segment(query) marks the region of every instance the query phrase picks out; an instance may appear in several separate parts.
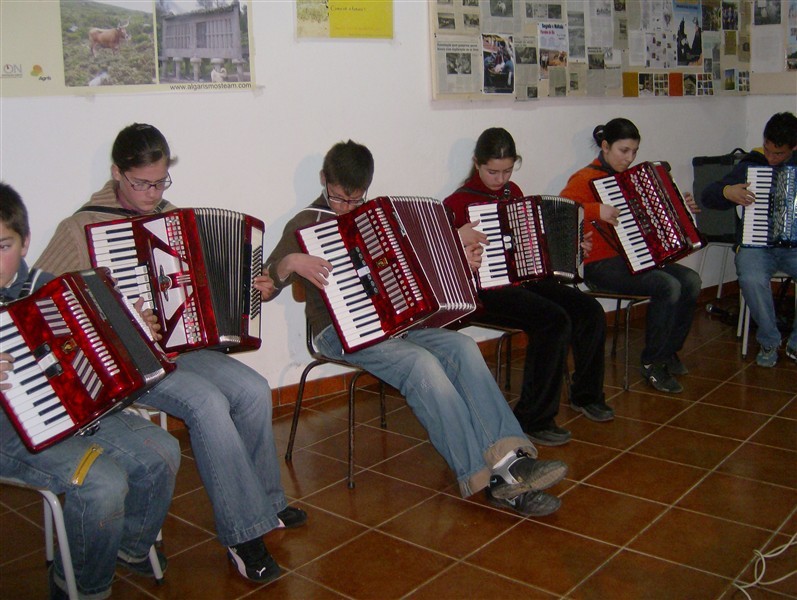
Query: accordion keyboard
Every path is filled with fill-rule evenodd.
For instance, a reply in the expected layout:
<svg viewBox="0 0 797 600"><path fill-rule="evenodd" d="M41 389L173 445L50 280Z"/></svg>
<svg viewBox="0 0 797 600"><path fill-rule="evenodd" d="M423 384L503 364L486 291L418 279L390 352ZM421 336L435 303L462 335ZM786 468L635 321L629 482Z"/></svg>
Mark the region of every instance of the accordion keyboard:
<svg viewBox="0 0 797 600"><path fill-rule="evenodd" d="M595 188L598 193L601 202L616 207L620 213L615 231L622 246L626 251L629 260L635 272L655 266L655 262L645 242L642 230L638 227L633 213L624 197L622 190L616 180L608 178L593 181Z"/></svg>
<svg viewBox="0 0 797 600"><path fill-rule="evenodd" d="M301 235L308 254L326 259L334 266L329 276L325 292L332 312L336 317L345 341L352 347L385 336L378 314L363 285L354 263L345 246L339 231L337 220L332 220L316 228L301 230Z"/></svg>
<svg viewBox="0 0 797 600"><path fill-rule="evenodd" d="M749 191L755 195L755 200L753 204L744 208L742 244L752 246L766 246L770 243L769 210L770 202L769 197L773 182L773 170L769 168L751 168L748 171Z"/></svg>
<svg viewBox="0 0 797 600"><path fill-rule="evenodd" d="M117 281L117 286L124 296L133 302L141 296L144 300L144 309L154 309L153 294L148 275L148 267L137 258L133 230L133 225L131 220L93 228L91 232L91 238L95 250L96 264L109 267Z"/></svg>
<svg viewBox="0 0 797 600"><path fill-rule="evenodd" d="M56 369L59 365L51 360L45 348L38 357L29 351L28 347L8 312L0 313L0 342L4 351L14 357L14 369L7 373L6 383L10 383L12 387L4 392L8 407L24 429L33 444L38 444L74 427L75 423L66 410L48 379L48 368Z"/></svg>

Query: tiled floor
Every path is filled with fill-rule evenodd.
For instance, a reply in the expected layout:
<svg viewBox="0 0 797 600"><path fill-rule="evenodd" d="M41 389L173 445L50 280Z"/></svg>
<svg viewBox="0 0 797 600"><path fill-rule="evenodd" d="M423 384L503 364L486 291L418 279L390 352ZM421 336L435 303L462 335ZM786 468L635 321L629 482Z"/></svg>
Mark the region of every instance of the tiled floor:
<svg viewBox="0 0 797 600"><path fill-rule="evenodd" d="M245 581L227 564L223 549L214 539L211 511L183 434L184 457L170 514L164 527L165 549L170 559L164 586L120 573L114 585L114 598L496 598L695 599L744 597L731 587L733 579L751 580L754 550L778 547L797 531L797 365L782 359L776 369L763 369L742 358L733 328L700 311L682 357L689 370L682 395L655 394L632 369L631 390L621 391L622 367L610 359L607 368L607 395L618 416L613 423L595 424L562 405L558 422L573 431L573 441L560 448L541 448L542 457L566 460L571 472L553 491L564 499L558 514L542 519L526 519L487 506L480 494L464 501L459 497L451 474L402 400L394 393L388 400L388 430L379 428L377 394L361 390L357 405L356 489L346 488L346 401L341 395L303 411L292 465L283 464L282 479L289 498L309 512L309 525L299 530L271 532L264 539L286 574L266 587ZM45 598L46 594L41 508L37 495L0 487L0 598ZM797 598L797 574L783 582L750 591L753 599ZM766 579L775 579L797 568L797 546L766 562ZM290 423L287 414L276 419L274 429L280 451L285 449ZM631 365L636 365L642 331L634 323ZM522 372L513 370L515 393Z"/></svg>

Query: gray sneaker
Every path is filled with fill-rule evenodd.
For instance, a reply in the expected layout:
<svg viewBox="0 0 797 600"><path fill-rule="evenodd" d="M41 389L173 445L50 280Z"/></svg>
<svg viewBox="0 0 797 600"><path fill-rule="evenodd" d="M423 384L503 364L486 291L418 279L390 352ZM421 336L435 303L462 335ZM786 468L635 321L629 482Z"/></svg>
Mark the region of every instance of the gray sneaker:
<svg viewBox="0 0 797 600"><path fill-rule="evenodd" d="M778 346L770 347L761 346L756 358L756 364L761 367L771 368L776 365L778 358Z"/></svg>
<svg viewBox="0 0 797 600"><path fill-rule="evenodd" d="M535 492L529 491L510 499L499 499L494 497L488 488L485 492L487 502L494 507L512 510L522 515L527 516L539 517L549 515L557 511L561 505L561 500L557 497L553 496L541 491Z"/></svg>
<svg viewBox="0 0 797 600"><path fill-rule="evenodd" d="M642 375L650 385L659 391L670 393L679 393L683 391L683 387L670 373L667 368L666 364L662 362L642 366Z"/></svg>
<svg viewBox="0 0 797 600"><path fill-rule="evenodd" d="M587 418L596 422L606 422L614 419L614 410L602 401L581 406L574 404L571 400L570 407L574 410L580 412Z"/></svg>
<svg viewBox="0 0 797 600"><path fill-rule="evenodd" d="M554 424L546 428L527 433L526 436L529 440L538 445L553 447L563 445L570 441L571 437L571 432Z"/></svg>
<svg viewBox="0 0 797 600"><path fill-rule="evenodd" d="M500 468L494 468L490 478L489 490L494 497L500 499L513 498L526 491L540 491L551 487L563 479L567 473L568 467L564 462L557 460L541 460L532 458L525 450L517 450L515 458Z"/></svg>

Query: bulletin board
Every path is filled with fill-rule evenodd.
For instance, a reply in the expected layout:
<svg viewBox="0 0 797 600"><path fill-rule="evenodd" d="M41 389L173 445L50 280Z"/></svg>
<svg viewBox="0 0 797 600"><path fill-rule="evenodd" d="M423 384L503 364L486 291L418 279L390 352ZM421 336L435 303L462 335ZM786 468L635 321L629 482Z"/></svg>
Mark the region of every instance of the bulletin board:
<svg viewBox="0 0 797 600"><path fill-rule="evenodd" d="M754 94L793 94L797 89L797 0L431 0L429 4L433 98L438 99L473 99L510 98L518 102L545 97L593 96L598 97L707 97Z"/></svg>

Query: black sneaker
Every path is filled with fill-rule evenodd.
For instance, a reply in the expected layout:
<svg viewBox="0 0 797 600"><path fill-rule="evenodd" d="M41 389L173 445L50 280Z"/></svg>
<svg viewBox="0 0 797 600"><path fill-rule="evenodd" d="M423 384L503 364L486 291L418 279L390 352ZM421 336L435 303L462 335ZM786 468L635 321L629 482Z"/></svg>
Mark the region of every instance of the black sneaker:
<svg viewBox="0 0 797 600"><path fill-rule="evenodd" d="M116 561L117 565L137 575L148 577L155 577L151 562L148 557L140 561L130 562L118 556ZM166 557L160 550L156 548L156 551L161 570L164 574L166 571L168 562Z"/></svg>
<svg viewBox="0 0 797 600"><path fill-rule="evenodd" d="M685 365L681 361L675 352L670 358L665 361L666 366L669 373L674 376L677 375L685 375L689 372Z"/></svg>
<svg viewBox="0 0 797 600"><path fill-rule="evenodd" d="M570 441L571 437L571 432L566 429L559 427L555 424L543 429L533 431L526 434L529 440L536 444L544 446L560 446Z"/></svg>
<svg viewBox="0 0 797 600"><path fill-rule="evenodd" d="M670 393L679 393L683 391L683 387L669 372L665 363L654 363L653 365L642 365L642 374L648 383L658 391Z"/></svg>
<svg viewBox="0 0 797 600"><path fill-rule="evenodd" d="M231 561L236 567L241 575L250 580L261 582L268 582L280 577L282 570L269 553L260 537L228 548L228 555Z"/></svg>
<svg viewBox="0 0 797 600"><path fill-rule="evenodd" d="M512 498L526 491L539 491L549 488L563 479L567 473L568 467L564 462L557 460L541 460L532 458L525 450L519 449L514 458L500 468L493 468L490 480L489 490L494 497L500 499Z"/></svg>
<svg viewBox="0 0 797 600"><path fill-rule="evenodd" d="M278 528L296 528L305 524L307 520L307 513L302 509L290 506L288 506L277 514L279 521Z"/></svg>
<svg viewBox="0 0 797 600"><path fill-rule="evenodd" d="M521 515L538 517L550 515L558 510L561 505L561 500L557 497L553 496L541 491L536 492L528 491L510 499L499 499L494 497L491 493L489 489L485 490L487 503L498 508L513 510Z"/></svg>
<svg viewBox="0 0 797 600"><path fill-rule="evenodd" d="M571 402L570 407L574 410L579 412L589 419L596 422L604 422L614 420L614 413L613 409L603 402L596 402L582 406L576 405Z"/></svg>

